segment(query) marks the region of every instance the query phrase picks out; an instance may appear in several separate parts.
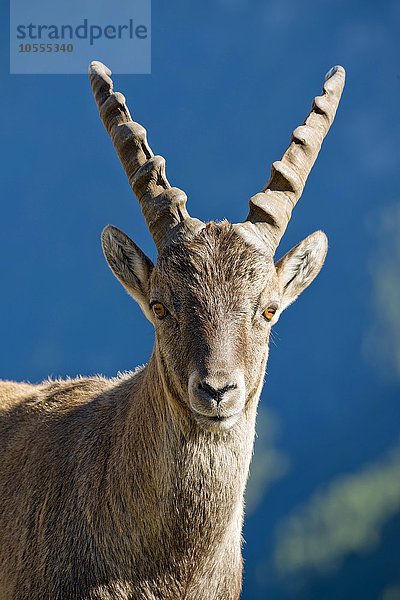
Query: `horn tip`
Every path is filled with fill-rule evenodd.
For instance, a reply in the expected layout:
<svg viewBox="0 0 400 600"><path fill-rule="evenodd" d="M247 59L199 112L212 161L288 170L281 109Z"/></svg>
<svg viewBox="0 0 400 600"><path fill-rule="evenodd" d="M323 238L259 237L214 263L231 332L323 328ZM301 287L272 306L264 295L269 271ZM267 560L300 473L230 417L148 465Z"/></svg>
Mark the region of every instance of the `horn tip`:
<svg viewBox="0 0 400 600"><path fill-rule="evenodd" d="M337 73L339 72L344 75L346 73L345 72L344 68L340 65L336 65L329 69L325 76L325 81L329 80L332 77Z"/></svg>
<svg viewBox="0 0 400 600"><path fill-rule="evenodd" d="M108 67L101 62L99 61L91 61L90 65L89 66L89 74L97 74L101 75L105 74L105 75L109 76L113 73L112 72Z"/></svg>

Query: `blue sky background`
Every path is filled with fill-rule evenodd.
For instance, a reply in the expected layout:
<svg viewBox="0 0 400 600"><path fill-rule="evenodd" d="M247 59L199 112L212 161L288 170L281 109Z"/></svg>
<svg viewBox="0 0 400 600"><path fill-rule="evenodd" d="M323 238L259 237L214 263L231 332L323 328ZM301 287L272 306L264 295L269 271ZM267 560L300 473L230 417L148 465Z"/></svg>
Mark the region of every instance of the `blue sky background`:
<svg viewBox="0 0 400 600"><path fill-rule="evenodd" d="M316 229L322 228L329 236L330 248L325 267L312 287L285 313L276 328L262 401L246 524L244 599L400 599L400 282L399 135L400 77L399 42L400 2L391 0L373 1L218 0L193 3L176 0L152 3L152 75L116 76L116 88L126 93L133 116L147 128L152 149L166 157L169 181L188 192L190 213L202 219L244 220L249 197L265 184L272 161L278 159L288 145L291 131L304 120L314 96L320 93L325 72L335 63L345 66L348 78L339 111L281 245L279 255ZM108 270L100 249L100 232L108 222L123 228L153 258L154 248L137 204L99 119L86 76L9 76L8 6L1 3L2 202L0 246L0 378L37 381L48 376L103 373L109 376L147 361L153 344L153 329Z"/></svg>

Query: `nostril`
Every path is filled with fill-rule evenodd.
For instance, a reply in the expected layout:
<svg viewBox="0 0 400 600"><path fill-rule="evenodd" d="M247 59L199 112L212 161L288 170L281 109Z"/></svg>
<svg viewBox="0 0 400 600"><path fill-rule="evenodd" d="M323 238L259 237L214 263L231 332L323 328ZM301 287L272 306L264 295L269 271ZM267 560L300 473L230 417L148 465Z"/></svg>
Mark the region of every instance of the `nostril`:
<svg viewBox="0 0 400 600"><path fill-rule="evenodd" d="M198 389L204 392L219 404L222 400L223 396L226 392L230 390L237 389L237 384L229 384L221 388L216 389L205 381L203 381L198 384Z"/></svg>
<svg viewBox="0 0 400 600"><path fill-rule="evenodd" d="M218 396L218 390L207 383L203 381L198 384L198 388L203 391L205 392L214 399Z"/></svg>
<svg viewBox="0 0 400 600"><path fill-rule="evenodd" d="M228 391L231 390L237 389L237 384L229 384L219 390L219 393L222 394L223 394Z"/></svg>

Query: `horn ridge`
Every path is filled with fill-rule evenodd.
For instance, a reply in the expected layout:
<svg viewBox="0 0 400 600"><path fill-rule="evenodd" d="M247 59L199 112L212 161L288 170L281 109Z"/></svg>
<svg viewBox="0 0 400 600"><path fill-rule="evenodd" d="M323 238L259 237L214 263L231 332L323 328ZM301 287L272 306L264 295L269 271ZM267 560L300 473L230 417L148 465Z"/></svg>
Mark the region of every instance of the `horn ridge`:
<svg viewBox="0 0 400 600"><path fill-rule="evenodd" d="M101 119L110 137L124 169L131 187L138 199L148 227L159 251L166 243L171 243L174 236L173 230L185 220L185 226L179 228L179 236L184 231L187 236L198 231L203 225L199 220L191 218L186 209L187 195L181 190L170 185L165 172L165 160L160 156L155 156L148 143L146 129L141 125L133 121L128 108L123 94L114 90L111 70L100 62L94 60L89 66L89 77L95 99Z"/></svg>
<svg viewBox="0 0 400 600"><path fill-rule="evenodd" d="M291 217L292 211L302 194L308 177L320 150L324 138L333 122L344 86L345 80L345 70L340 66L335 66L327 73L322 94L314 98L311 110L304 123L293 131L290 145L280 160L272 164L270 176L263 190L252 197L249 202L249 212L244 224L249 223L255 226L268 245L275 251Z"/></svg>

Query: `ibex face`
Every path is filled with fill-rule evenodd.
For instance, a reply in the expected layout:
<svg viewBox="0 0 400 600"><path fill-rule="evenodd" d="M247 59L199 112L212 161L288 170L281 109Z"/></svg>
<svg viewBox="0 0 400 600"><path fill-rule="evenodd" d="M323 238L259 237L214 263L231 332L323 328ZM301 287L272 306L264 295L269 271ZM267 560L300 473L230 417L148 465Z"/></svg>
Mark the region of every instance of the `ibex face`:
<svg viewBox="0 0 400 600"><path fill-rule="evenodd" d="M337 66L328 73L322 96L315 98L312 110L303 125L294 131L292 142L281 160L273 164L270 178L263 191L250 199L250 211L244 223L233 225L226 222L206 224L190 217L186 209L186 195L180 190L171 187L165 175L165 160L153 154L147 143L145 129L132 121L123 96L113 91L109 70L100 63L91 64L90 75L93 89L102 119L113 141L159 251L158 259L155 266L123 232L109 225L105 230L102 239L105 256L113 272L154 324L156 332L156 351L162 371L175 398L188 406L193 419L204 428L212 430L228 429L238 422L252 398L258 396L266 363L270 330L282 311L311 283L322 267L327 251L327 238L321 231L310 235L275 264L274 253L290 219L292 210L301 194L324 137L332 123L344 84L344 70Z"/></svg>
<svg viewBox="0 0 400 600"><path fill-rule="evenodd" d="M248 244L238 235L230 223L208 223L193 240L171 247L160 257L151 280L150 301L166 306L166 316L155 320L158 351L170 373L170 378L180 398L186 398L195 419L201 426L213 429L228 428L237 421L249 396L258 388L264 366L270 325L262 314L266 307L279 308L279 293L276 276L270 260Z"/></svg>

